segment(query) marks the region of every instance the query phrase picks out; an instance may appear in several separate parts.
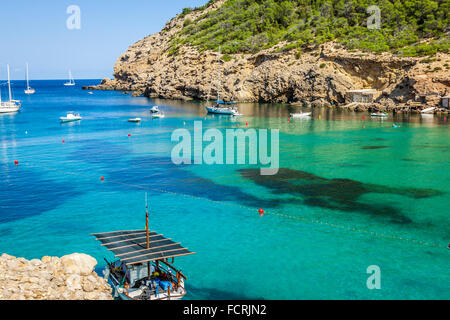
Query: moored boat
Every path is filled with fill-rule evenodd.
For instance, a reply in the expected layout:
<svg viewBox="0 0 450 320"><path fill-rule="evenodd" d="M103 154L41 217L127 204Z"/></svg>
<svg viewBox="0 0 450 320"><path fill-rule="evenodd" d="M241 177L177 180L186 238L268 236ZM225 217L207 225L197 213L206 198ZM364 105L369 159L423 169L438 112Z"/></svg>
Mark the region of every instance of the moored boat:
<svg viewBox="0 0 450 320"><path fill-rule="evenodd" d="M35 89L31 88L29 84L29 79L28 66L28 62L26 65L26 77L27 85L27 89L24 90L24 93L30 95L30 94L34 94L35 93Z"/></svg>
<svg viewBox="0 0 450 320"><path fill-rule="evenodd" d="M384 112L380 112L376 113L371 113L371 117L375 117L384 118L388 117L388 114Z"/></svg>
<svg viewBox="0 0 450 320"><path fill-rule="evenodd" d="M217 61L218 65L218 69L217 90L217 97L216 104L213 106L206 106L207 113L212 114L218 114L236 116L240 115L235 102L225 102L220 100L221 75L220 68L220 46L219 48L218 57ZM207 100L205 101L209 101L211 92L212 82L211 83L210 88L208 93Z"/></svg>
<svg viewBox="0 0 450 320"><path fill-rule="evenodd" d="M20 110L21 106L21 101L12 99L11 85L10 80L10 72L9 65L7 65L8 85L9 97L9 101L2 102L1 99L1 91L0 94L0 113L12 113L17 112Z"/></svg>
<svg viewBox="0 0 450 320"><path fill-rule="evenodd" d="M227 106L224 105L228 104L222 101L215 101L218 103L214 106L210 106L206 107L207 112L211 114L215 114L232 115L236 116L240 114L239 113L236 106L235 105Z"/></svg>
<svg viewBox="0 0 450 320"><path fill-rule="evenodd" d="M431 108L427 108L423 110L421 110L422 115L423 114L429 114L433 113L436 108L437 107L429 107Z"/></svg>
<svg viewBox="0 0 450 320"><path fill-rule="evenodd" d="M165 116L165 114L161 112L156 112L158 113L153 113L152 116L153 120L155 118L164 118Z"/></svg>
<svg viewBox="0 0 450 320"><path fill-rule="evenodd" d="M63 123L68 122L78 121L83 119L82 118L78 113L70 112L68 113L67 113L66 117L60 117L60 121Z"/></svg>
<svg viewBox="0 0 450 320"><path fill-rule="evenodd" d="M159 107L157 106L153 106L150 110L151 113L156 113L160 112Z"/></svg>
<svg viewBox="0 0 450 320"><path fill-rule="evenodd" d="M185 281L187 277L173 265L175 257L190 255L195 253L168 238L149 229L148 216L148 206L146 206L146 227L142 230L132 230L101 233L92 234L101 244L115 255L119 259L111 263L105 259L107 265L104 271L104 275L114 287L113 295L123 300L181 300L186 294Z"/></svg>
<svg viewBox="0 0 450 320"><path fill-rule="evenodd" d="M311 112L307 113L295 113L289 115L293 118L307 118L311 116Z"/></svg>
<svg viewBox="0 0 450 320"><path fill-rule="evenodd" d="M69 82L64 83L64 86L75 86L75 82L72 76L71 71L70 69L69 72Z"/></svg>
<svg viewBox="0 0 450 320"><path fill-rule="evenodd" d="M128 122L139 123L141 120L141 118L131 118L133 119L128 119Z"/></svg>

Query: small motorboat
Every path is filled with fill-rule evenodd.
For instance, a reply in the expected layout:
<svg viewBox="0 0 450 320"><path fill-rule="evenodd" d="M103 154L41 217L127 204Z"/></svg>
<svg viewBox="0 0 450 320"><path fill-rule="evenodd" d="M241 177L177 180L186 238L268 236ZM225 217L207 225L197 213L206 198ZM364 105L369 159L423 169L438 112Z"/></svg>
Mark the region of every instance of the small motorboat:
<svg viewBox="0 0 450 320"><path fill-rule="evenodd" d="M158 118L163 118L165 117L164 113L160 112L156 113L153 113L152 116L153 119Z"/></svg>
<svg viewBox="0 0 450 320"><path fill-rule="evenodd" d="M90 91L87 93L92 95L93 93L94 92Z"/></svg>
<svg viewBox="0 0 450 320"><path fill-rule="evenodd" d="M82 118L78 113L70 112L68 113L67 113L66 117L60 117L60 119L62 123L69 122L78 121L82 120Z"/></svg>
<svg viewBox="0 0 450 320"><path fill-rule="evenodd" d="M139 123L141 120L141 118L131 118L133 119L128 119L128 122Z"/></svg>
<svg viewBox="0 0 450 320"><path fill-rule="evenodd" d="M384 112L380 112L376 113L372 113L371 116L372 117L387 118L388 116L388 114Z"/></svg>
<svg viewBox="0 0 450 320"><path fill-rule="evenodd" d="M150 110L151 113L156 113L160 112L159 107L157 106L153 106Z"/></svg>
<svg viewBox="0 0 450 320"><path fill-rule="evenodd" d="M311 116L311 112L307 113L295 113L289 115L293 118L307 118Z"/></svg>
<svg viewBox="0 0 450 320"><path fill-rule="evenodd" d="M437 108L435 107L429 107L431 108L427 108L423 110L421 110L422 115L423 114L429 114L433 113L433 111Z"/></svg>

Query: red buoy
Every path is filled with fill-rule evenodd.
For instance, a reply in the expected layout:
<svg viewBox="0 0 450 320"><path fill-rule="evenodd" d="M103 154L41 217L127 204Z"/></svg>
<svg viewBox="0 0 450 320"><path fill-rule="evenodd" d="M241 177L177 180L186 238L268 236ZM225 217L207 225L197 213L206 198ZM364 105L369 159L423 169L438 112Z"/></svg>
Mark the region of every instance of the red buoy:
<svg viewBox="0 0 450 320"><path fill-rule="evenodd" d="M365 120L365 116L363 116L362 119Z"/></svg>
<svg viewBox="0 0 450 320"><path fill-rule="evenodd" d="M128 137L131 137L131 134L128 134Z"/></svg>
<svg viewBox="0 0 450 320"><path fill-rule="evenodd" d="M18 165L20 163L16 160L14 161L15 165Z"/></svg>
<svg viewBox="0 0 450 320"><path fill-rule="evenodd" d="M65 143L65 140L63 138L62 143Z"/></svg>
<svg viewBox="0 0 450 320"><path fill-rule="evenodd" d="M239 124L235 125L238 127L239 127Z"/></svg>
<svg viewBox="0 0 450 320"><path fill-rule="evenodd" d="M263 209L259 209L259 213L261 217L262 216L264 215L264 210Z"/></svg>
<svg viewBox="0 0 450 320"><path fill-rule="evenodd" d="M246 122L246 126L248 126L248 122Z"/></svg>
<svg viewBox="0 0 450 320"><path fill-rule="evenodd" d="M104 177L102 175L100 179L102 181L104 181Z"/></svg>

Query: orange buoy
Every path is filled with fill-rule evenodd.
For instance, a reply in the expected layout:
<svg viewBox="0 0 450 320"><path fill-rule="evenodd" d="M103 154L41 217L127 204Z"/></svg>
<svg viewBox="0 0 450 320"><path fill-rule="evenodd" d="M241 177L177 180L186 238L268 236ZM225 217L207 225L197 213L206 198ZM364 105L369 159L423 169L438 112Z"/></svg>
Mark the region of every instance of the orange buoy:
<svg viewBox="0 0 450 320"><path fill-rule="evenodd" d="M18 165L19 163L16 159L14 162L15 165Z"/></svg>

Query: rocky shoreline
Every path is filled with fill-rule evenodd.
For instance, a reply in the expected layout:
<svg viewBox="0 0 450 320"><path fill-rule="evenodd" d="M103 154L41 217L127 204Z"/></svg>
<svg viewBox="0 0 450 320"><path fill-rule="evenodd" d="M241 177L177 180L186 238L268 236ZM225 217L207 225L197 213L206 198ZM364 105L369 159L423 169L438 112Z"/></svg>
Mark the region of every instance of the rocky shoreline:
<svg viewBox="0 0 450 320"><path fill-rule="evenodd" d="M60 258L56 257L44 256L41 260L35 259L29 261L24 258L16 258L5 253L0 256L0 300L112 300L112 289L105 279L100 277L94 272L94 268L97 264L97 260L88 255L76 253L64 256Z"/></svg>
<svg viewBox="0 0 450 320"><path fill-rule="evenodd" d="M233 54L221 55L221 98L227 101L284 103L314 107L345 107L351 102L346 95L348 91L358 89L373 89L380 93L370 106L363 104L352 109L356 111L369 111L417 112L430 107L441 107L440 98L450 94L450 54L439 53L432 57L402 57L388 52L378 53L345 50L339 43L332 41L319 46L307 48L300 52L296 49L286 49L290 44L285 42L254 54ZM206 100L209 96L212 100L217 94L216 88L218 67L217 63L218 53L210 50L200 51L196 48L185 44L179 46L176 53L171 52L172 42L184 27L184 22L188 19L192 21L223 4L224 0L220 0L202 11L194 11L186 15L180 15L170 20L160 32L150 35L130 46L126 52L119 57L114 67L114 79L102 79L101 85L84 87L88 90L112 90L131 91L133 95L154 98L193 100ZM435 112L448 112L447 108Z"/></svg>

